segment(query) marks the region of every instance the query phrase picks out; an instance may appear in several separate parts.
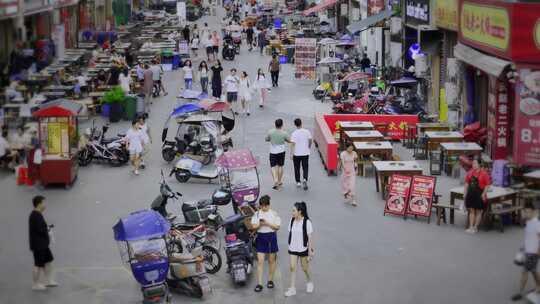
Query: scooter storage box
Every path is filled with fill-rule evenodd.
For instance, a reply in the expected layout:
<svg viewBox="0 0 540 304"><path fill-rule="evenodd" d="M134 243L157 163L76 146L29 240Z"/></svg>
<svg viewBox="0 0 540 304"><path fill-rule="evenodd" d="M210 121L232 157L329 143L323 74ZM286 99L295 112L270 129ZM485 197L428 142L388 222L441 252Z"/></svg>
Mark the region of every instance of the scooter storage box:
<svg viewBox="0 0 540 304"><path fill-rule="evenodd" d="M196 275L205 274L204 266L201 260L199 263L196 259L192 259L187 262L183 263L171 263L171 270L174 276L179 279L183 279L191 277Z"/></svg>
<svg viewBox="0 0 540 304"><path fill-rule="evenodd" d="M215 205L222 206L227 205L231 201L232 197L230 192L222 189L216 189L212 195L212 203Z"/></svg>
<svg viewBox="0 0 540 304"><path fill-rule="evenodd" d="M182 211L186 221L189 222L194 222L198 223L206 220L210 214L214 213L217 206L211 204L211 201L200 201L196 203L184 203L182 206Z"/></svg>

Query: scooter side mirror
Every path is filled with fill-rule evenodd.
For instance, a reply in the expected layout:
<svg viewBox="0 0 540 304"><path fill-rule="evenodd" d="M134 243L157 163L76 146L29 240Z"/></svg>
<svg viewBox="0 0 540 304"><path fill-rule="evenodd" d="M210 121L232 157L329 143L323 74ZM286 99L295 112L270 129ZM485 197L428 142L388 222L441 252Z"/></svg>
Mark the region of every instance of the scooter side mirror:
<svg viewBox="0 0 540 304"><path fill-rule="evenodd" d="M177 195L181 197L183 196L180 192L176 192Z"/></svg>

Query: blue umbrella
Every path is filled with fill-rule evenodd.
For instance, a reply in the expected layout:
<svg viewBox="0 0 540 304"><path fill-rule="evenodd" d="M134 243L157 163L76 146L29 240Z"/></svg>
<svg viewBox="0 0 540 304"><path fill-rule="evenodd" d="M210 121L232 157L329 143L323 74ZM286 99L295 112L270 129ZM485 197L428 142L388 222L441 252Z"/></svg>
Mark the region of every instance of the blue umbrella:
<svg viewBox="0 0 540 304"><path fill-rule="evenodd" d="M187 103L178 107L173 110L170 116L179 116L194 112L200 111L204 109L203 108L197 104L191 103Z"/></svg>
<svg viewBox="0 0 540 304"><path fill-rule="evenodd" d="M165 235L170 229L170 225L168 221L163 218L160 214L152 210L142 210L131 213L130 215L119 220L117 224L113 226L114 235L115 241L132 241L149 239Z"/></svg>

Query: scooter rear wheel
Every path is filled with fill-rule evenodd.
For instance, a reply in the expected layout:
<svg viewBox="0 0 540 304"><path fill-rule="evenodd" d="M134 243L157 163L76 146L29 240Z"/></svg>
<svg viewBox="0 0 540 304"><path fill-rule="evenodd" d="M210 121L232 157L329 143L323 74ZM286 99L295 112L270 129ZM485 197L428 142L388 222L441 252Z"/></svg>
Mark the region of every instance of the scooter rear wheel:
<svg viewBox="0 0 540 304"><path fill-rule="evenodd" d="M167 147L162 150L162 155L163 159L167 162L169 162L173 161L176 155L176 153L172 147Z"/></svg>
<svg viewBox="0 0 540 304"><path fill-rule="evenodd" d="M191 176L191 174L189 171L180 169L178 170L176 170L175 175L176 179L181 183L184 183L188 181Z"/></svg>
<svg viewBox="0 0 540 304"><path fill-rule="evenodd" d="M83 167L89 165L92 161L93 157L91 152L86 148L85 148L80 151L79 150L78 159L78 164Z"/></svg>

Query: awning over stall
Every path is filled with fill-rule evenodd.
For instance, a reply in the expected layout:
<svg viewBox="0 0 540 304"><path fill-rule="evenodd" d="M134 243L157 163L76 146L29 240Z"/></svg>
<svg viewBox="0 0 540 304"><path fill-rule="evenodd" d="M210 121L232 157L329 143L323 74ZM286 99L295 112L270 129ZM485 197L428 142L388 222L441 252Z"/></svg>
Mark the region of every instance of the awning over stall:
<svg viewBox="0 0 540 304"><path fill-rule="evenodd" d="M351 24L351 25L347 26L347 30L352 34L357 34L355 33L361 32L367 29L385 19L391 17L393 12L390 10L386 10L382 12Z"/></svg>
<svg viewBox="0 0 540 304"><path fill-rule="evenodd" d="M305 16L307 16L314 13L317 13L326 9L336 4L337 2L337 0L323 0L322 2L316 5L315 6L305 10L301 13Z"/></svg>
<svg viewBox="0 0 540 304"><path fill-rule="evenodd" d="M468 64L477 68L489 74L499 78L504 71L511 63L511 62L504 60L485 54L463 44L459 43L454 47L454 54L457 59Z"/></svg>

